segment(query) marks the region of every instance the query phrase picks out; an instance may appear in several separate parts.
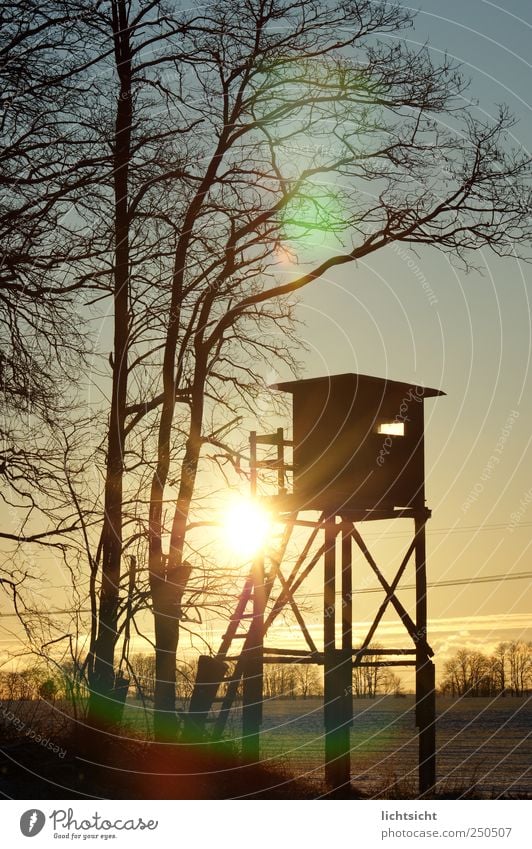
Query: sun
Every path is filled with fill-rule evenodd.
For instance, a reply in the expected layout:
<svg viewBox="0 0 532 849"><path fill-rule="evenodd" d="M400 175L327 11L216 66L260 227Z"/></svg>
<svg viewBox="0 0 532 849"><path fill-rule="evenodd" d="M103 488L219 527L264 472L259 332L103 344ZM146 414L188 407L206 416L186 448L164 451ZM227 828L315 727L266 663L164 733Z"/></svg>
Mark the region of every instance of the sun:
<svg viewBox="0 0 532 849"><path fill-rule="evenodd" d="M256 555L265 545L271 530L272 519L269 513L254 500L243 498L238 498L230 503L223 517L222 523L223 535L226 543L233 553L245 559L249 559Z"/></svg>

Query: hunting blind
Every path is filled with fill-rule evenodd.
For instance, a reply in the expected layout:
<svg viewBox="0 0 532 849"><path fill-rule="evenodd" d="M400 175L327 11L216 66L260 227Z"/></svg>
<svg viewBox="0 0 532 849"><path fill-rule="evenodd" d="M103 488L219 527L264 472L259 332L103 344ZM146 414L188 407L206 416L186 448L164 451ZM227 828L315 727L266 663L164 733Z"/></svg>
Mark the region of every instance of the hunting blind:
<svg viewBox="0 0 532 849"><path fill-rule="evenodd" d="M273 389L290 393L293 400L293 439L285 439L282 427L272 434L250 434L250 480L252 497L256 497L262 476L275 472L276 492L264 499L283 533L275 551L268 550L255 558L216 655L200 657L197 680L185 724L190 735L220 737L242 686L243 749L250 760L258 760L263 696L263 667L265 663L317 664L324 667L325 777L334 791L351 784L350 729L353 724L352 676L354 667L414 667L416 682L416 722L419 732L419 791L429 792L436 781L435 740L435 685L433 653L427 638L427 618L425 526L430 513L425 504L424 467L424 401L445 393L413 384L357 374L344 374L276 384ZM401 556L393 580L387 580L360 533L361 523L381 519L413 520L412 540ZM353 646L353 597L362 567L370 571L382 590L382 601L363 640ZM296 595L310 574L323 570L322 637L318 642L306 623ZM296 620L306 647L299 649L266 645L264 640L277 617L288 609ZM373 648L373 639L388 608L393 608L403 625L406 644L391 648ZM396 594L412 561L415 585L415 607L409 611ZM307 535L294 561L286 565L288 545L296 527Z"/></svg>
<svg viewBox="0 0 532 849"><path fill-rule="evenodd" d="M329 510L340 512L344 509L386 511L399 507L414 507L424 502L424 399L444 394L437 390L406 383L357 374L343 374L326 377L280 383L272 388L291 393L293 397L293 499L300 509Z"/></svg>

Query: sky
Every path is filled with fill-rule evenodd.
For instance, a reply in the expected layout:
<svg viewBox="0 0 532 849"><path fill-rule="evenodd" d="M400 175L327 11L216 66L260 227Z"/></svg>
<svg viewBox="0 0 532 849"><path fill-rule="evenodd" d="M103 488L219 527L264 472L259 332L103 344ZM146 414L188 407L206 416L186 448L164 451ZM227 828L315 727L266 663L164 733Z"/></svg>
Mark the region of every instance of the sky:
<svg viewBox="0 0 532 849"><path fill-rule="evenodd" d="M532 593L530 579L480 582L476 579L493 575L510 576L531 571L532 498L532 459L531 438L532 404L530 267L513 258L502 260L486 251L475 255L476 270L466 273L437 250L411 251L404 247L380 252L362 262L335 270L303 291L298 311L303 324L299 334L310 350L303 354L302 378L351 371L418 383L444 390L447 396L426 401L426 446L427 502L433 513L428 532L428 576L430 584L475 579L477 583L432 587L429 592L430 640L442 661L463 644L488 651L502 639L532 639ZM532 110L530 48L532 33L532 5L524 0L495 3L484 0L418 0L416 26L405 35L412 45L427 44L436 61L446 53L456 59L471 82L469 94L474 108L494 117L498 103L507 103L519 121L512 130L515 146L532 151ZM397 530L392 537L373 526L368 531L368 543L388 573L400 560L408 539L408 528ZM356 606L359 629L371 614L370 596L362 596ZM385 623L384 640L396 641L399 633L391 616ZM267 383L288 375L277 375L265 364L264 378ZM222 628L215 622L210 632L215 641ZM310 616L310 626L319 631L318 617ZM364 581L362 567L355 580ZM310 583L309 593L320 585ZM4 647L13 640L7 635Z"/></svg>
<svg viewBox="0 0 532 849"><path fill-rule="evenodd" d="M415 382L444 390L447 396L426 401L426 450L427 502L433 513L428 532L428 575L431 582L530 572L532 523L532 451L530 446L532 413L530 267L514 258L501 260L486 250L474 256L477 269L466 274L446 256L430 249L413 252L406 247L376 254L355 266L348 265L311 285L304 291L298 313L305 324L301 334L310 349L305 359L302 378L350 371ZM515 147L532 151L532 116L530 46L532 34L532 5L524 0L503 2L420 0L415 29L406 34L411 45L427 43L436 62L446 52L461 64L463 73L471 80L469 95L486 115L495 116L498 103L507 103L519 122L512 130ZM429 613L433 643L441 659L464 644L488 651L501 639L532 639L532 594L530 578L434 588L429 591ZM369 538L388 565L400 561L400 540L386 542L384 531L379 539L373 525Z"/></svg>

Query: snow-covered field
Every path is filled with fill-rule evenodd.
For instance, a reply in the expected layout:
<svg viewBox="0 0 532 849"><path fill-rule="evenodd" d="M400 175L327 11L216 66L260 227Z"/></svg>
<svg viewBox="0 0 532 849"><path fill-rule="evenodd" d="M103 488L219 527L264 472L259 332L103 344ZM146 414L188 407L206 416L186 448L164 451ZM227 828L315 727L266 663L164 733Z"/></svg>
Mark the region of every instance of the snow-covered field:
<svg viewBox="0 0 532 849"><path fill-rule="evenodd" d="M506 793L513 796L532 796L532 698L481 698L461 699L437 698L437 772L440 788L450 792L473 789L473 796L496 796ZM412 696L397 698L389 696L371 700L354 700L355 717L351 734L352 781L362 790L369 792L398 783L397 791L406 795L414 794L417 783L417 735L414 722L414 700ZM276 699L265 703L262 742L263 757L281 760L290 771L316 781L323 779L323 727L321 698L306 699ZM235 733L238 727L236 721L233 726Z"/></svg>
<svg viewBox="0 0 532 849"><path fill-rule="evenodd" d="M468 794L473 798L508 796L516 798L532 798L532 698L475 698L456 700L438 697L437 702L437 772L439 791L455 795ZM414 698L386 696L374 700L364 699L354 700L354 720L351 736L352 783L370 797L383 792L394 798L413 798L417 791L417 734L414 721ZM265 702L261 746L263 760L270 760L286 772L315 784L318 795L323 787L323 707L321 698L269 700ZM70 711L60 701L51 706L43 702L22 701L17 703L0 703L0 726L10 747L25 741L28 734L46 729L46 741L31 737L37 755L51 757L48 743L62 740L66 722L72 723ZM137 738L151 737L151 716L145 712L141 703L128 699L126 710L127 723ZM228 736L238 737L241 732L239 709L235 707L227 731Z"/></svg>

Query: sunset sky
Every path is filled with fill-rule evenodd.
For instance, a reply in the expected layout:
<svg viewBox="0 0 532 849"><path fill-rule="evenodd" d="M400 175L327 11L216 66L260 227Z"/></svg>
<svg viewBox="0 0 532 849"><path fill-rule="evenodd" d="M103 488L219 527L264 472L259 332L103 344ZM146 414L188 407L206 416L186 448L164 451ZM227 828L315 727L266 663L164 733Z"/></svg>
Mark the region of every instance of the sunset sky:
<svg viewBox="0 0 532 849"><path fill-rule="evenodd" d="M467 272L435 249L411 251L405 245L380 252L355 265L348 265L309 286L300 297L299 316L303 324L299 332L309 351L302 353L302 378L353 371L440 388L447 397L426 400L427 503L434 513L428 529L428 579L430 583L459 581L503 574L531 573L532 507L532 412L530 267L514 258L500 259L485 251L470 257L476 268ZM529 59L532 34L532 9L528 0L503 0L499 4L482 0L420 0L412 6L420 9L415 30L405 33L411 44L428 44L438 60L447 50L471 80L470 93L476 114L495 115L497 103L507 103L520 122L512 129L514 146L532 151L532 108ZM526 579L443 586L429 590L430 639L440 662L464 645L489 652L501 639L532 639L532 584ZM394 529L389 538L374 525L367 529L367 541L390 575L408 543L409 527ZM376 594L356 597L356 634L381 598ZM18 631L14 618L3 618L4 632L0 641L0 654L15 647ZM378 639L391 645L399 637L394 617L389 616ZM65 580L60 562L51 566L51 584L59 588ZM277 373L264 363L264 385L291 375ZM307 619L319 638L321 631L318 611ZM214 642L223 629L214 618L208 627ZM309 594L320 590L318 577L307 586ZM282 275L296 274L288 257ZM315 245L316 252L332 250L328 245ZM284 630L282 637L289 646L292 635ZM412 593L405 591L405 601L412 602ZM57 589L56 604L63 604Z"/></svg>
<svg viewBox="0 0 532 849"><path fill-rule="evenodd" d="M530 266L511 258L503 260L486 251L471 257L477 269L467 273L436 250L409 251L405 245L378 253L356 266L345 266L304 291L299 313L305 324L302 334L310 350L306 358L303 377L352 371L414 382L445 390L447 397L426 400L426 445L427 501L434 513L428 529L428 575L431 582L531 571L532 507L532 411ZM484 115L494 115L498 104L506 102L520 123L512 129L514 146L532 151L532 103L530 93L530 42L532 35L532 10L527 0L507 0L503 2L422 0L412 5L421 10L409 41L420 45L428 41L436 59L446 52L460 62L465 76L471 79L470 96ZM428 591L432 641L441 658L465 644L488 652L500 639L532 639L532 586L530 578L503 582L442 587ZM386 544L373 526L368 529L368 543L379 546L391 562L400 562L400 538ZM278 375L265 373L265 382L273 382ZM360 596L360 606L371 596Z"/></svg>

